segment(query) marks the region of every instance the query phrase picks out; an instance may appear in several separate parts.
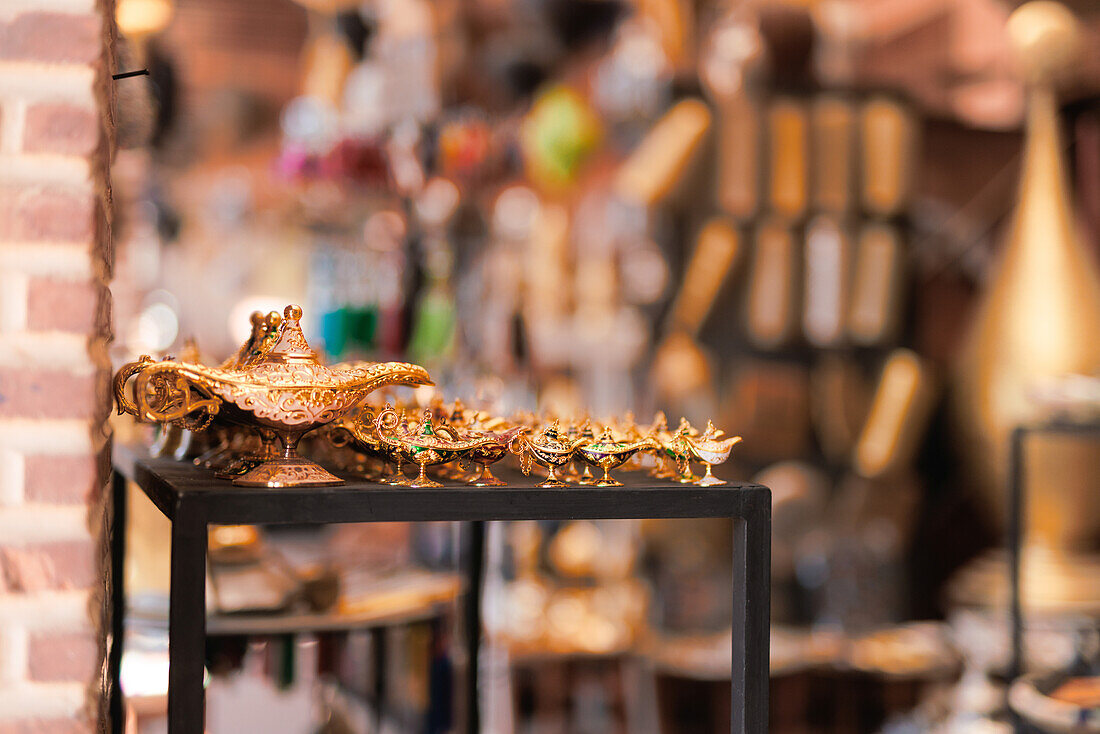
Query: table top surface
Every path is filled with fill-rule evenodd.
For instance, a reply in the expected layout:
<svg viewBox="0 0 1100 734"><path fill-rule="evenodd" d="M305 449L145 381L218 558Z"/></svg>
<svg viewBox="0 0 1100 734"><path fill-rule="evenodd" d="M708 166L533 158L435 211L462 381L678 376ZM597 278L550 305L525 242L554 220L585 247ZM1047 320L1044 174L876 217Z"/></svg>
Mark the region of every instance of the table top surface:
<svg viewBox="0 0 1100 734"><path fill-rule="evenodd" d="M432 572L433 577L455 579L453 592L447 599L427 598L416 598L383 605L373 605L344 609L339 605L327 611L287 610L268 612L242 612L226 613L211 608L206 611L206 636L260 635L357 630L407 625L436 619L451 612L463 588L457 574L449 572ZM166 597L162 608L142 609L129 606L127 610L127 625L162 630L167 628L168 609Z"/></svg>
<svg viewBox="0 0 1100 734"><path fill-rule="evenodd" d="M759 484L735 482L709 487L664 483L637 472L616 472L626 486L605 488L573 485L561 488L537 488L538 478L504 470L495 471L509 486L480 488L451 483L441 488L410 488L378 484L337 472L347 483L339 486L286 488L244 488L215 478L211 471L177 460L148 458L139 448L116 446L114 462L117 471L136 482L164 514L174 520L183 507L210 524L267 524L396 521L432 521L614 519L724 517L770 521L771 491Z"/></svg>

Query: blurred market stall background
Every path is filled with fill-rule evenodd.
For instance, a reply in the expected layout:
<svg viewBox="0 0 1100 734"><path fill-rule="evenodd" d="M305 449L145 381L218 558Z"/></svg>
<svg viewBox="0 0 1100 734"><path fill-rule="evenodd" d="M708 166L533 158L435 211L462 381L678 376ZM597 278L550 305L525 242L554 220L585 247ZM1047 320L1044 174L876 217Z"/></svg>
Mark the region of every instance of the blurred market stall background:
<svg viewBox="0 0 1100 734"><path fill-rule="evenodd" d="M303 303L310 340L332 360L404 358L428 366L441 394L502 415L518 409L717 419L743 439L723 475L760 481L774 490L772 717L774 731L1007 731L1003 690L1010 646L1003 540L1010 429L1069 406L1080 421L1095 418L1096 387L1055 379L1100 369L1100 286L1094 261L1100 214L1100 14L1092 2L1016 9L1003 0L369 0L117 0L120 68L148 68L151 75L118 82L113 359L181 351L189 339L205 359L221 359L245 339L249 313ZM496 526L487 585L487 634L495 649L482 696L495 732L728 731L729 524L668 522ZM1096 662L1100 453L1089 437L1037 438L1029 455L1025 607L1043 614L1026 635L1030 671L1088 672ZM380 638L229 635L208 650L214 677L209 693L210 731L245 731L232 712L271 698L301 713L263 680L301 693L321 678L380 693L357 663ZM450 527L350 528L267 540L308 567L343 566L341 610L378 602L391 571L435 606L455 596L446 576L460 550ZM418 613L390 630L386 716L337 715L358 703L328 701L328 730L373 720L388 731L449 731L450 612ZM133 496L130 603L153 619L167 579L166 532ZM142 726L155 731L158 687L153 684ZM145 659L131 665L157 665L155 623Z"/></svg>

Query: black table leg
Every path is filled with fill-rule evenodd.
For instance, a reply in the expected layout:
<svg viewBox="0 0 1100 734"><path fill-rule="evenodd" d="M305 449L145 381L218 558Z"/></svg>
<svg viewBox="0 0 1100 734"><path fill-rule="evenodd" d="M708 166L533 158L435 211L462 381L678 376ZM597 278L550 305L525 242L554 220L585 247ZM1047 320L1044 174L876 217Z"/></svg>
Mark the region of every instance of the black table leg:
<svg viewBox="0 0 1100 734"><path fill-rule="evenodd" d="M203 682L205 647L205 586L207 538L206 518L191 505L181 502L177 507L172 526L169 631L168 734L201 734L204 730L204 695Z"/></svg>
<svg viewBox="0 0 1100 734"><path fill-rule="evenodd" d="M110 682L109 714L112 734L123 734L125 720L120 674L125 632L125 551L127 520L126 500L127 486L126 479L116 470L111 477L112 509L110 532L111 554L111 640L108 655Z"/></svg>
<svg viewBox="0 0 1100 734"><path fill-rule="evenodd" d="M479 657L482 626L481 611L485 550L485 521L472 521L470 525L470 541L467 559L467 587L465 615L467 659L466 706L467 734L477 734L480 730L480 701L478 685L479 675Z"/></svg>
<svg viewBox="0 0 1100 734"><path fill-rule="evenodd" d="M1009 680L1013 680L1023 672L1023 627L1021 593L1021 552L1023 540L1024 482L1024 465L1023 458L1027 428L1017 427L1011 435L1009 482L1009 496L1007 526L1007 543L1009 558L1010 617L1011 631L1011 654L1008 674Z"/></svg>
<svg viewBox="0 0 1100 734"><path fill-rule="evenodd" d="M770 632L770 602L769 589L771 548L770 501L765 497L749 506L745 520L733 519L733 596L732 645L733 651L731 729L734 734L764 734L768 729L768 715Z"/></svg>
<svg viewBox="0 0 1100 734"><path fill-rule="evenodd" d="M382 626L371 630L372 650L373 687L374 709L374 731L381 732L384 720L387 695L387 663L386 659L387 647L387 640L386 627Z"/></svg>

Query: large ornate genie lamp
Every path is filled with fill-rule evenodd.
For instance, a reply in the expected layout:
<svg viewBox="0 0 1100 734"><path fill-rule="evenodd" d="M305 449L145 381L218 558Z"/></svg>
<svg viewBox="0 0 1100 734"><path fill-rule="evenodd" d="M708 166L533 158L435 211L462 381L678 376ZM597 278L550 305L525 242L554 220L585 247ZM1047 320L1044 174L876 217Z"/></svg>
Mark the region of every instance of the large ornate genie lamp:
<svg viewBox="0 0 1100 734"><path fill-rule="evenodd" d="M310 348L300 327L301 307L289 305L273 339L257 351L234 360L239 366L217 368L171 360L156 362L147 357L120 369L116 393L120 408L146 421L162 422L185 421L192 425L208 424L214 417L257 429L264 437L278 436L284 451L234 480L235 485L277 487L339 484L343 481L316 464L297 455L297 445L303 434L337 419L360 403L367 394L381 387L392 385L420 386L432 384L428 373L420 366L404 363L363 363L331 368L320 364L317 354ZM135 375L134 402L127 401L123 390L126 380Z"/></svg>

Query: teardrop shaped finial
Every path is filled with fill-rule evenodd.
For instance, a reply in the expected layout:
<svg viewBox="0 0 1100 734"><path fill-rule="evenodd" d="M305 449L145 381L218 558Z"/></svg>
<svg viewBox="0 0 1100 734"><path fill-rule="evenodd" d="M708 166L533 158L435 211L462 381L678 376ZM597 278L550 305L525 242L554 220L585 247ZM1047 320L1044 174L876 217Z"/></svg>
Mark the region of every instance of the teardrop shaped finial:
<svg viewBox="0 0 1100 734"><path fill-rule="evenodd" d="M300 326L300 320L303 314L301 307L295 304L290 304L284 310L284 317L279 327L279 338L268 354L268 358L272 361L288 363L297 362L306 362L317 363L318 359L316 354L309 345Z"/></svg>
<svg viewBox="0 0 1100 734"><path fill-rule="evenodd" d="M1007 22L1007 31L1018 64L1026 82L1035 85L1053 85L1070 75L1080 54L1081 37L1078 20L1064 4L1050 0L1034 0L1018 7L1010 16Z"/></svg>
<svg viewBox="0 0 1100 734"><path fill-rule="evenodd" d="M422 436L430 436L435 435L435 428L433 422L433 412L431 408L427 408L423 410L422 421L420 428L420 432Z"/></svg>

